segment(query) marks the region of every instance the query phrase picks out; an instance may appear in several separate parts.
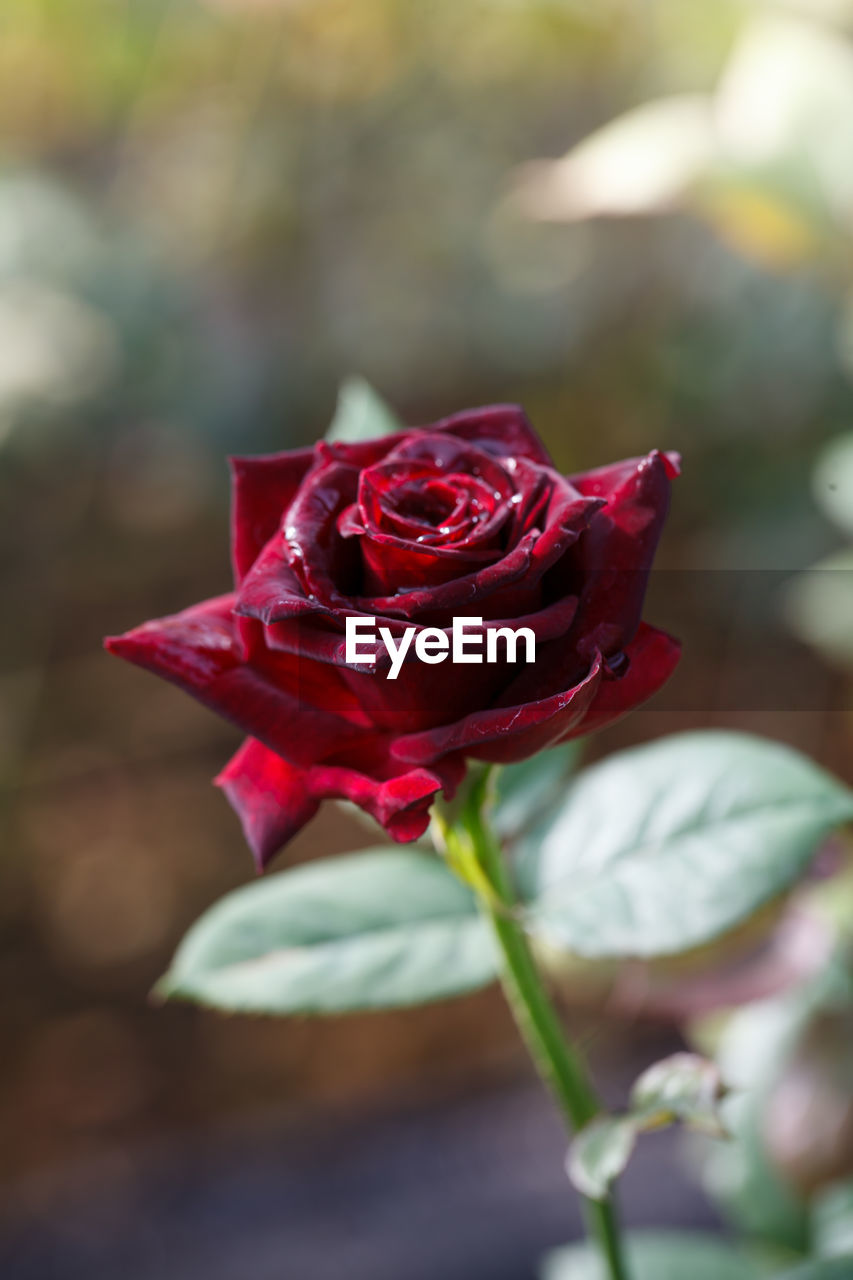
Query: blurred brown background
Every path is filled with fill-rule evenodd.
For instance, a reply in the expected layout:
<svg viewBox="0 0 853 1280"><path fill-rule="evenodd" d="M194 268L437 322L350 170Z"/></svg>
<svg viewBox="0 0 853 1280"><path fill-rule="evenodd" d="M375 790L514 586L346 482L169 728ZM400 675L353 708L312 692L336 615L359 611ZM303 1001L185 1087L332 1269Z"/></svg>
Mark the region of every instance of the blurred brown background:
<svg viewBox="0 0 853 1280"><path fill-rule="evenodd" d="M690 725L718 723L786 738L853 780L845 666L828 664L785 626L787 580L845 542L816 502L809 475L822 447L853 421L853 134L853 5L604 0L443 0L426 6L399 0L5 0L0 18L0 520L2 527L0 954L0 1162L16 1219L50 1220L73 1182L96 1204L106 1188L132 1218L138 1153L278 1125L300 1151L308 1124L346 1116L352 1152L364 1148L357 1118L413 1105L453 1132L453 1099L512 1090L528 1071L497 993L401 1014L278 1023L147 1004L147 994L191 920L253 871L237 823L209 781L238 741L233 731L171 688L102 655L100 637L228 588L226 453L293 447L324 432L343 376L363 374L411 424L491 400L521 401L566 471L663 446L685 454L648 615L686 640L684 667L656 703L590 744L590 755ZM584 1015L583 1032L614 1088L668 1030ZM298 860L371 842L370 833L330 805L289 851ZM580 160L548 165L614 117L659 98L676 102ZM73 1250L41 1265L21 1242L9 1275L74 1275ZM376 1263L370 1275L415 1274ZM353 1154L352 1186L368 1175Z"/></svg>

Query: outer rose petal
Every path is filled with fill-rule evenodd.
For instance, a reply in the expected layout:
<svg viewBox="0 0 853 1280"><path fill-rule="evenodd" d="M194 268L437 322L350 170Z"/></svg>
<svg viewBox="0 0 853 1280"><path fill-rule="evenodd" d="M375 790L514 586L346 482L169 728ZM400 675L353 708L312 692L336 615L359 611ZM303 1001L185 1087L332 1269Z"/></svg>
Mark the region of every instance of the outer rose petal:
<svg viewBox="0 0 853 1280"><path fill-rule="evenodd" d="M238 816L246 839L259 869L263 868L280 848L292 838L317 812L320 802L305 785L306 771L290 764L256 740L248 738L214 781L224 792Z"/></svg>
<svg viewBox="0 0 853 1280"><path fill-rule="evenodd" d="M602 679L589 711L583 721L564 736L565 740L603 728L619 719L646 701L660 689L672 674L680 658L681 644L666 632L642 622L634 639L625 652L629 664L623 675Z"/></svg>
<svg viewBox="0 0 853 1280"><path fill-rule="evenodd" d="M567 477L570 483L581 492L589 496L609 498L612 493L620 488L636 471L645 458L641 457L633 457ZM654 450L649 456L659 456L664 463L669 480L677 478L681 473L681 455L674 451L662 451Z"/></svg>
<svg viewBox="0 0 853 1280"><path fill-rule="evenodd" d="M308 765L341 750L364 737L366 721L346 719L305 696L315 677L314 663L282 655L266 668L245 662L245 652L232 611L234 598L230 595L210 600L178 614L152 621L122 636L107 638L106 649L174 682L214 710L295 763ZM337 673L322 667L322 678L327 690L331 681L338 682ZM351 699L342 687L340 705L351 709Z"/></svg>
<svg viewBox="0 0 853 1280"><path fill-rule="evenodd" d="M516 706L490 709L473 713L452 724L398 738L393 747L394 755L407 762L433 765L448 753L456 753L494 763L510 763L526 758L568 736L587 714L601 682L602 662L598 654L584 678L574 686L550 697Z"/></svg>
<svg viewBox="0 0 853 1280"><path fill-rule="evenodd" d="M382 780L347 766L325 764L304 769L293 766L250 737L216 779L240 818L242 828L260 869L314 816L323 798L347 799L359 805L379 822L397 842L416 840L425 831L429 821L429 807L439 790L445 789L450 796L464 773L462 761L448 761L440 773L416 767Z"/></svg>
<svg viewBox="0 0 853 1280"><path fill-rule="evenodd" d="M430 432L443 431L463 439L474 441L482 448L498 456L511 457L525 457L541 464L553 466L553 461L529 422L521 406L514 404L497 404L455 414L429 427Z"/></svg>
<svg viewBox="0 0 853 1280"><path fill-rule="evenodd" d="M351 444L320 442L317 446L265 455L231 457L230 462L232 473L232 558L236 585L240 583L265 545L279 528L284 515L297 493L302 481L315 464L341 458L356 468L368 465L380 458L395 442L404 438L405 433L376 440Z"/></svg>
<svg viewBox="0 0 853 1280"><path fill-rule="evenodd" d="M262 549L279 527L285 510L290 504L302 480L314 463L313 447L274 454L249 457L232 457L230 461L232 477L231 545L235 581L238 586Z"/></svg>
<svg viewBox="0 0 853 1280"><path fill-rule="evenodd" d="M648 577L669 505L671 475L675 474L673 461L656 450L646 457L573 479L580 491L606 497L606 506L595 515L571 562L572 571L585 579L573 641L584 654L599 649L608 656L629 644L639 624Z"/></svg>

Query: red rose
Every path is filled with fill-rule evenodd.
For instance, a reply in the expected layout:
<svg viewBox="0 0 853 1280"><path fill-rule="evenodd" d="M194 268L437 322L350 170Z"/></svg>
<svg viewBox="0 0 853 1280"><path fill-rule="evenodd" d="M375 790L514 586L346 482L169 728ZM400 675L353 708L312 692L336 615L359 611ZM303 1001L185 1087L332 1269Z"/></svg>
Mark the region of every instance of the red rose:
<svg viewBox="0 0 853 1280"><path fill-rule="evenodd" d="M430 804L442 788L449 796L464 775L466 757L506 764L611 722L657 691L676 665L679 649L674 639L640 621L646 581L667 508L676 459L659 452L567 478L558 473L519 407L493 406L364 443L320 443L313 448L233 461L232 537L236 591L107 641L108 649L175 682L251 735L217 780L241 818L247 839L262 865L310 818L327 796L352 800L373 815L397 841L413 840L426 829ZM370 618L399 637L407 627L450 629L456 615L483 617L483 627L529 627L536 636L535 662L527 663L522 643L515 663L425 665L410 646L397 679L387 679L388 663L345 663L346 617Z"/></svg>

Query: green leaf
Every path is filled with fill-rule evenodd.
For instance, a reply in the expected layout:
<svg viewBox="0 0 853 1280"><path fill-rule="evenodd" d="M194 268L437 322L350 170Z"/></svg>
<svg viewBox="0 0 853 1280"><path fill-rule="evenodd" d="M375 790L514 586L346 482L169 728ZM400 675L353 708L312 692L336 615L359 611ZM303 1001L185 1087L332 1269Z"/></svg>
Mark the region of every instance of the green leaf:
<svg viewBox="0 0 853 1280"><path fill-rule="evenodd" d="M631 1115L603 1115L596 1118L579 1131L570 1145L566 1166L568 1175L574 1186L584 1195L596 1201L605 1197L612 1182L624 1171L634 1150L639 1128Z"/></svg>
<svg viewBox="0 0 853 1280"><path fill-rule="evenodd" d="M593 1199L603 1199L613 1181L625 1170L640 1134L680 1121L693 1128L716 1137L727 1136L719 1116L719 1104L724 1094L719 1072L715 1064L697 1055L680 1052L656 1063L638 1077L631 1091L630 1107L627 1113L600 1115L579 1131L570 1146L566 1167L570 1179L581 1193Z"/></svg>
<svg viewBox="0 0 853 1280"><path fill-rule="evenodd" d="M631 1092L631 1112L638 1116L644 1130L680 1120L689 1127L716 1137L727 1136L720 1118L720 1104L726 1092L716 1064L696 1054L684 1052L668 1057L652 1065L638 1078Z"/></svg>
<svg viewBox="0 0 853 1280"><path fill-rule="evenodd" d="M631 1233L627 1239L627 1256L632 1280L753 1280L758 1280L760 1273L754 1263L718 1237L684 1232L650 1232ZM595 1251L589 1245L577 1245L554 1252L546 1258L540 1280L608 1280L607 1272Z"/></svg>
<svg viewBox="0 0 853 1280"><path fill-rule="evenodd" d="M327 441L352 443L369 440L395 433L403 429L403 425L374 389L362 377L349 377L340 387L335 414L326 435Z"/></svg>
<svg viewBox="0 0 853 1280"><path fill-rule="evenodd" d="M853 1275L853 1253L844 1256L813 1261L807 1263L792 1270L780 1273L775 1280L850 1280ZM697 1280L694 1275L690 1280Z"/></svg>
<svg viewBox="0 0 853 1280"><path fill-rule="evenodd" d="M547 830L522 845L517 872L527 902L526 928L548 944L588 956L652 956L692 949L729 930L799 878L823 837L853 816L853 792L787 746L743 734L708 731L676 735L621 753L579 775Z"/></svg>
<svg viewBox="0 0 853 1280"><path fill-rule="evenodd" d="M506 839L514 838L527 829L534 820L539 821L564 795L582 749L582 742L576 740L547 750L521 762L503 767L497 772L496 803L492 818L494 828L499 836Z"/></svg>
<svg viewBox="0 0 853 1280"><path fill-rule="evenodd" d="M467 992L488 984L496 974L496 957L491 932L477 912L473 896L436 857L419 852L380 848L308 864L258 881L224 897L193 926L181 944L171 969L156 989L160 995L189 999L226 1010L274 1014L321 1013L408 1006Z"/></svg>

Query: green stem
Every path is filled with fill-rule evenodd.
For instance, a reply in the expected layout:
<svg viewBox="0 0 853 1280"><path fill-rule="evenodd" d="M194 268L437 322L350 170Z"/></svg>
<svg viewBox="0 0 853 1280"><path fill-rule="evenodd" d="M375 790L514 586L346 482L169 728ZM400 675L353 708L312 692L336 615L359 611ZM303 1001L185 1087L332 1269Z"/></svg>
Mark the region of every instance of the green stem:
<svg viewBox="0 0 853 1280"><path fill-rule="evenodd" d="M542 1078L555 1097L571 1134L587 1123L603 1109L588 1080L584 1068L566 1040L555 1008L546 990L524 933L511 911L516 899L497 841L484 817L483 808L488 785L488 773L484 773L472 786L460 817L474 854L494 893L479 900L493 927L503 961L502 986L521 1035ZM606 1264L608 1280L629 1280L612 1199L600 1201L583 1199L587 1231L596 1241Z"/></svg>

